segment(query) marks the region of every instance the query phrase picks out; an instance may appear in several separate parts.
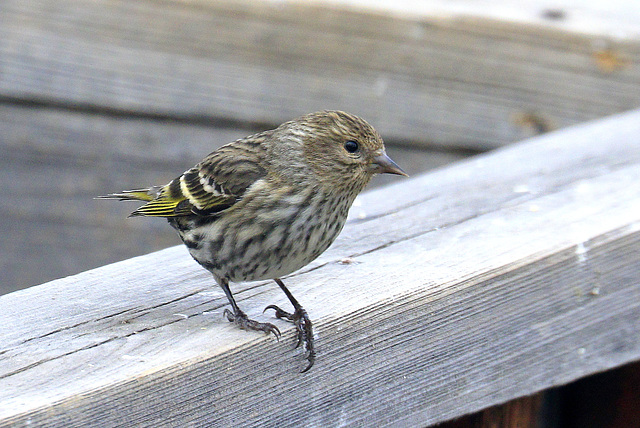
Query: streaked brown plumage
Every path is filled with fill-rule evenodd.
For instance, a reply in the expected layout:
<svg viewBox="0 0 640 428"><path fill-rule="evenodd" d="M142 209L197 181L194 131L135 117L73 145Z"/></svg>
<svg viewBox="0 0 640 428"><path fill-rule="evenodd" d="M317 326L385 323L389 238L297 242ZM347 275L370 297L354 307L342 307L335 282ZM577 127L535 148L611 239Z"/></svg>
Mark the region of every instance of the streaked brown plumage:
<svg viewBox="0 0 640 428"><path fill-rule="evenodd" d="M312 324L304 310L279 278L303 267L321 254L335 239L344 225L350 205L375 173L389 173L406 175L385 153L382 138L366 121L341 111L321 111L284 123L277 128L247 137L224 146L210 154L201 162L164 186L112 194L105 197L126 200L140 200L148 202L130 215L166 217L179 234L193 258L212 274L225 292L233 311L225 310L227 318L242 328L262 331L280 336L279 330L271 323L260 323L250 319L238 307L229 288L229 282L274 279L294 306L294 313L288 313L273 305L267 307L275 310L277 318L286 318L295 323L298 333L298 345L304 342L309 362L304 372L313 365L315 358Z"/></svg>

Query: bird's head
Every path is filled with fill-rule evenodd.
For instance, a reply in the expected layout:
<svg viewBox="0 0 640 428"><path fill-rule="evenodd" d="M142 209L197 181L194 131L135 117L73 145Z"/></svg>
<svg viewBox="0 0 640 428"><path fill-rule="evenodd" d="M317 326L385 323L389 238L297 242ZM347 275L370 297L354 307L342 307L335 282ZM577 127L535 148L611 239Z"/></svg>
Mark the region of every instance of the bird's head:
<svg viewBox="0 0 640 428"><path fill-rule="evenodd" d="M405 172L386 155L383 140L375 129L361 118L341 111L322 111L306 115L282 125L278 130L282 136L286 135L285 139L298 142L304 162L318 181L330 188L340 189L344 191L359 193L366 185L374 174L387 173L408 176Z"/></svg>

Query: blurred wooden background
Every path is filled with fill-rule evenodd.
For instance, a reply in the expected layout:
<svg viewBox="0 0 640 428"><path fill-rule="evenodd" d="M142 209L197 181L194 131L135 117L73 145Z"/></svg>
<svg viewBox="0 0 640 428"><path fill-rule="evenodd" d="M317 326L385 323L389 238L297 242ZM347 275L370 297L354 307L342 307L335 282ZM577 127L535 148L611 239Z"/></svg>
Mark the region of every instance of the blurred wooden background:
<svg viewBox="0 0 640 428"><path fill-rule="evenodd" d="M459 1L363 0L160 0L5 0L0 3L0 214L0 294L180 243L176 235L163 220L125 217L136 205L94 200L95 195L167 182L220 145L317 109L343 109L363 116L379 130L387 142L389 154L412 175L535 135L640 106L640 10L634 0L565 0L552 6L545 0L463 0ZM628 427L637 422L637 363L456 420L444 426L539 426L546 415L549 425L584 427L595 422L601 426ZM4 352L4 361L27 372L39 364L21 361L25 354L34 360L51 361L51 348L72 356L50 332L66 334L79 350L90 348L83 340L103 340L103 333L96 317L112 332L133 328L126 311L110 311L108 302L86 297L97 310L92 313L74 307L87 321L83 325L52 306L46 286L4 296L6 306L20 313L23 306L10 304L14 296L36 320L45 306L56 315L41 324L20 318L25 336L43 341L18 340L38 352ZM457 382L459 367L452 362L450 390L466 388ZM157 331L148 331L150 354L157 358ZM610 358L603 367L624 350L596 347ZM117 351L107 364L131 364ZM576 158L596 169L602 164L588 156ZM54 376L63 391L70 389L65 376ZM555 177L540 166L539 176L551 183ZM597 288L587 298L605 306ZM65 326L98 329L90 335ZM75 379L77 366L61 364ZM582 361L557 370L583 369ZM379 177L372 185L382 185L394 177ZM604 311L590 316L603 319L613 314ZM205 287L199 278L190 277L190 284ZM143 312L150 305L147 301L133 307ZM606 337L609 330L602 328L593 336ZM445 314L453 307L442 300ZM166 321L155 312L153 322ZM209 386L209 378L193 376ZM625 318L630 330L635 319ZM28 386L41 390L36 380ZM465 360L474 371L473 358ZM572 317L560 321L571 325Z"/></svg>
<svg viewBox="0 0 640 428"><path fill-rule="evenodd" d="M640 103L638 10L626 2L606 2L607 12L595 1L549 9L545 2L498 1L490 9L483 2L389 2L356 0L328 1L154 1L8 0L0 4L0 208L3 220L0 226L1 272L0 292L4 293L179 243L178 238L162 220L124 218L136 205L92 200L97 195L136 187L165 183L222 144L308 112L326 108L349 110L368 119L387 139L390 155L412 174L542 132L632 108Z"/></svg>

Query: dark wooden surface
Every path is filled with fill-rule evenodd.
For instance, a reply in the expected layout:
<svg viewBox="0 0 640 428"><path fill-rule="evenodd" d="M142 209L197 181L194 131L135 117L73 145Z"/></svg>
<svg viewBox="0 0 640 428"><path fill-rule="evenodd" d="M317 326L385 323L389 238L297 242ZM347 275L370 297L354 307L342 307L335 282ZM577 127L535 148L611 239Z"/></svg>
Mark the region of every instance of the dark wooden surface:
<svg viewBox="0 0 640 428"><path fill-rule="evenodd" d="M205 271L192 261L182 245L0 297L0 325L13 326L0 332L0 426L29 423L44 427L83 424L158 426L171 424L312 426L359 425L394 426L423 426L452 419L640 359L640 263L640 188L640 110L545 136L421 176L403 180L363 195L339 239L323 256L285 281L309 312L316 326L318 358L313 369L302 376L303 357L294 347L294 327L276 320L284 335L279 343L268 337L239 330L222 319L227 300ZM239 304L252 318L273 320L261 311L268 304L286 304L286 299L271 281L234 285Z"/></svg>
<svg viewBox="0 0 640 428"><path fill-rule="evenodd" d="M604 373L600 373L578 381L559 390L557 395L559 411L559 426L566 428L596 427L603 428L640 428L640 361Z"/></svg>
<svg viewBox="0 0 640 428"><path fill-rule="evenodd" d="M545 425L542 419L541 410L544 397L544 393L539 393L531 396L516 399L502 405L490 407L475 414L463 417L456 420L444 423L438 426L440 428L543 428L551 425Z"/></svg>

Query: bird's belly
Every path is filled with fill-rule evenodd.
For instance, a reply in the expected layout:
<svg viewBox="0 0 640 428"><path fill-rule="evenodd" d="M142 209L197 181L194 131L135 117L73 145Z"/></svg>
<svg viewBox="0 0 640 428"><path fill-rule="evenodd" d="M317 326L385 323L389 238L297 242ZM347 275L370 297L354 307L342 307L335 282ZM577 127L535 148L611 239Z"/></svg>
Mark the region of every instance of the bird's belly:
<svg viewBox="0 0 640 428"><path fill-rule="evenodd" d="M319 210L315 207L311 206L298 210L287 216L273 217L265 216L240 220L222 217L205 225L180 233L193 258L216 276L233 282L272 279L287 275L305 266L325 251L340 233L346 219L345 210L335 205Z"/></svg>

